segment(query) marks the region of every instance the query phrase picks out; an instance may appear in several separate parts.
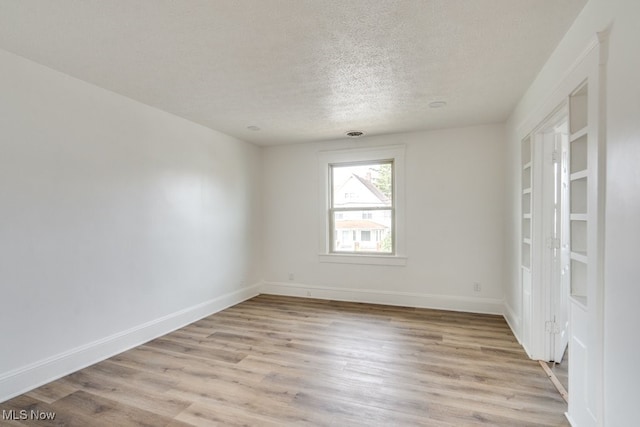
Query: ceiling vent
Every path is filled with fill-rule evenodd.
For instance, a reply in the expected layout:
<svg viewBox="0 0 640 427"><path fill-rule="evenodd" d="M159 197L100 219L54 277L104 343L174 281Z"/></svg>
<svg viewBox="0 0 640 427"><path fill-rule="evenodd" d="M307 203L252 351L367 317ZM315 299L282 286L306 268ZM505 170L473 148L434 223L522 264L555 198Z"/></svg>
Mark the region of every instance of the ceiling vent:
<svg viewBox="0 0 640 427"><path fill-rule="evenodd" d="M352 138L356 138L360 137L364 135L364 132L360 131L349 131L345 134L349 137Z"/></svg>
<svg viewBox="0 0 640 427"><path fill-rule="evenodd" d="M448 102L444 101L433 101L428 104L430 108L435 109L442 108L446 106Z"/></svg>

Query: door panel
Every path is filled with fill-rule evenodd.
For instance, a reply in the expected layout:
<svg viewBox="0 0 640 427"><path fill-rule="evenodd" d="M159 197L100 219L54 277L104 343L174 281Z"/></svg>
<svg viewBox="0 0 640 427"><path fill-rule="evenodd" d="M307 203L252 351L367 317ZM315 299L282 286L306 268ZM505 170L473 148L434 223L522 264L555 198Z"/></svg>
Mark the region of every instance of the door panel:
<svg viewBox="0 0 640 427"><path fill-rule="evenodd" d="M569 175L568 152L568 134L563 128L557 134L556 146L559 154L558 173L558 207L556 214L558 225L556 232L560 243L557 255L558 268L560 276L556 292L552 292L552 300L555 329L552 358L555 362L560 363L568 345L569 335L569 316L570 270L570 250L569 239L570 227L568 203Z"/></svg>

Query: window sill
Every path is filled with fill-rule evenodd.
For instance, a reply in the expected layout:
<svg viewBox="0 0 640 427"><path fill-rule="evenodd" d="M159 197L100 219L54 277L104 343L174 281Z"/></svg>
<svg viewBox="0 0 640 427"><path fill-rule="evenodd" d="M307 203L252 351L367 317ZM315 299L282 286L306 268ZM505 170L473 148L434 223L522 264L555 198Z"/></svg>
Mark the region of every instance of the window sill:
<svg viewBox="0 0 640 427"><path fill-rule="evenodd" d="M398 266L405 266L407 261L407 257L401 256L395 256L391 255L387 256L374 255L344 254L319 254L319 261L323 263L359 264L362 265L375 265Z"/></svg>

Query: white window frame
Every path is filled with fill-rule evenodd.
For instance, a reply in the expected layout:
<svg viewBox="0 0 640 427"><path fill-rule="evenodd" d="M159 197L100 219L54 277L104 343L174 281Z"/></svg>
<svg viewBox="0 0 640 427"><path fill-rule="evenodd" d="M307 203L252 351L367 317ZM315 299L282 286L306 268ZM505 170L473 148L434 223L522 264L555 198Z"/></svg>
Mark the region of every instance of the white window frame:
<svg viewBox="0 0 640 427"><path fill-rule="evenodd" d="M407 260L404 210L405 204L405 145L394 145L365 148L356 148L340 150L325 151L319 152L319 183L320 197L319 262L381 265L404 266ZM331 240L330 235L331 230L329 213L331 204L330 173L330 165L387 161L392 159L394 168L393 187L393 193L395 206L394 231L394 254L386 254L332 253L330 249Z"/></svg>
<svg viewBox="0 0 640 427"><path fill-rule="evenodd" d="M372 211L387 211L391 213L391 217L392 229L391 233L392 239L392 251L389 253L383 253L368 251L344 251L336 250L334 246L335 242L332 238L329 242L329 252L336 254L352 254L387 255L394 255L396 246L395 241L395 194L393 194L393 189L395 169L395 164L393 159L384 160L359 162L333 163L329 165L329 192L329 222L330 230L335 230L335 215L347 212L356 212L363 211L362 219L371 219ZM334 167L345 167L372 166L374 165L387 165L391 167L392 173L391 179L392 191L391 204L387 206L353 207L338 207L333 205L332 198L334 202L336 196L332 174ZM361 232L358 233L358 238L355 237L355 230L354 232L354 241L361 240ZM369 218L365 218L365 213L369 213ZM344 193L345 195L354 193ZM330 231L329 236L333 235ZM356 197L348 197L352 199Z"/></svg>

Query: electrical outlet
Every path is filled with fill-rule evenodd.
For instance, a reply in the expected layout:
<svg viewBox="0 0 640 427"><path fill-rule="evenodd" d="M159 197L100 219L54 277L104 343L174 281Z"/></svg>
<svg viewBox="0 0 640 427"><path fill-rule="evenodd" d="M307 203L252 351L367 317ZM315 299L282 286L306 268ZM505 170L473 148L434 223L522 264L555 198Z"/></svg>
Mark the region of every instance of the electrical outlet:
<svg viewBox="0 0 640 427"><path fill-rule="evenodd" d="M307 291L307 296L311 296L311 294L312 296L311 291Z"/></svg>
<svg viewBox="0 0 640 427"><path fill-rule="evenodd" d="M288 275L288 279L289 281L293 281L295 278L293 273L289 273Z"/></svg>
<svg viewBox="0 0 640 427"><path fill-rule="evenodd" d="M474 291L477 292L481 292L482 288L481 289L481 284L478 282L474 282Z"/></svg>

